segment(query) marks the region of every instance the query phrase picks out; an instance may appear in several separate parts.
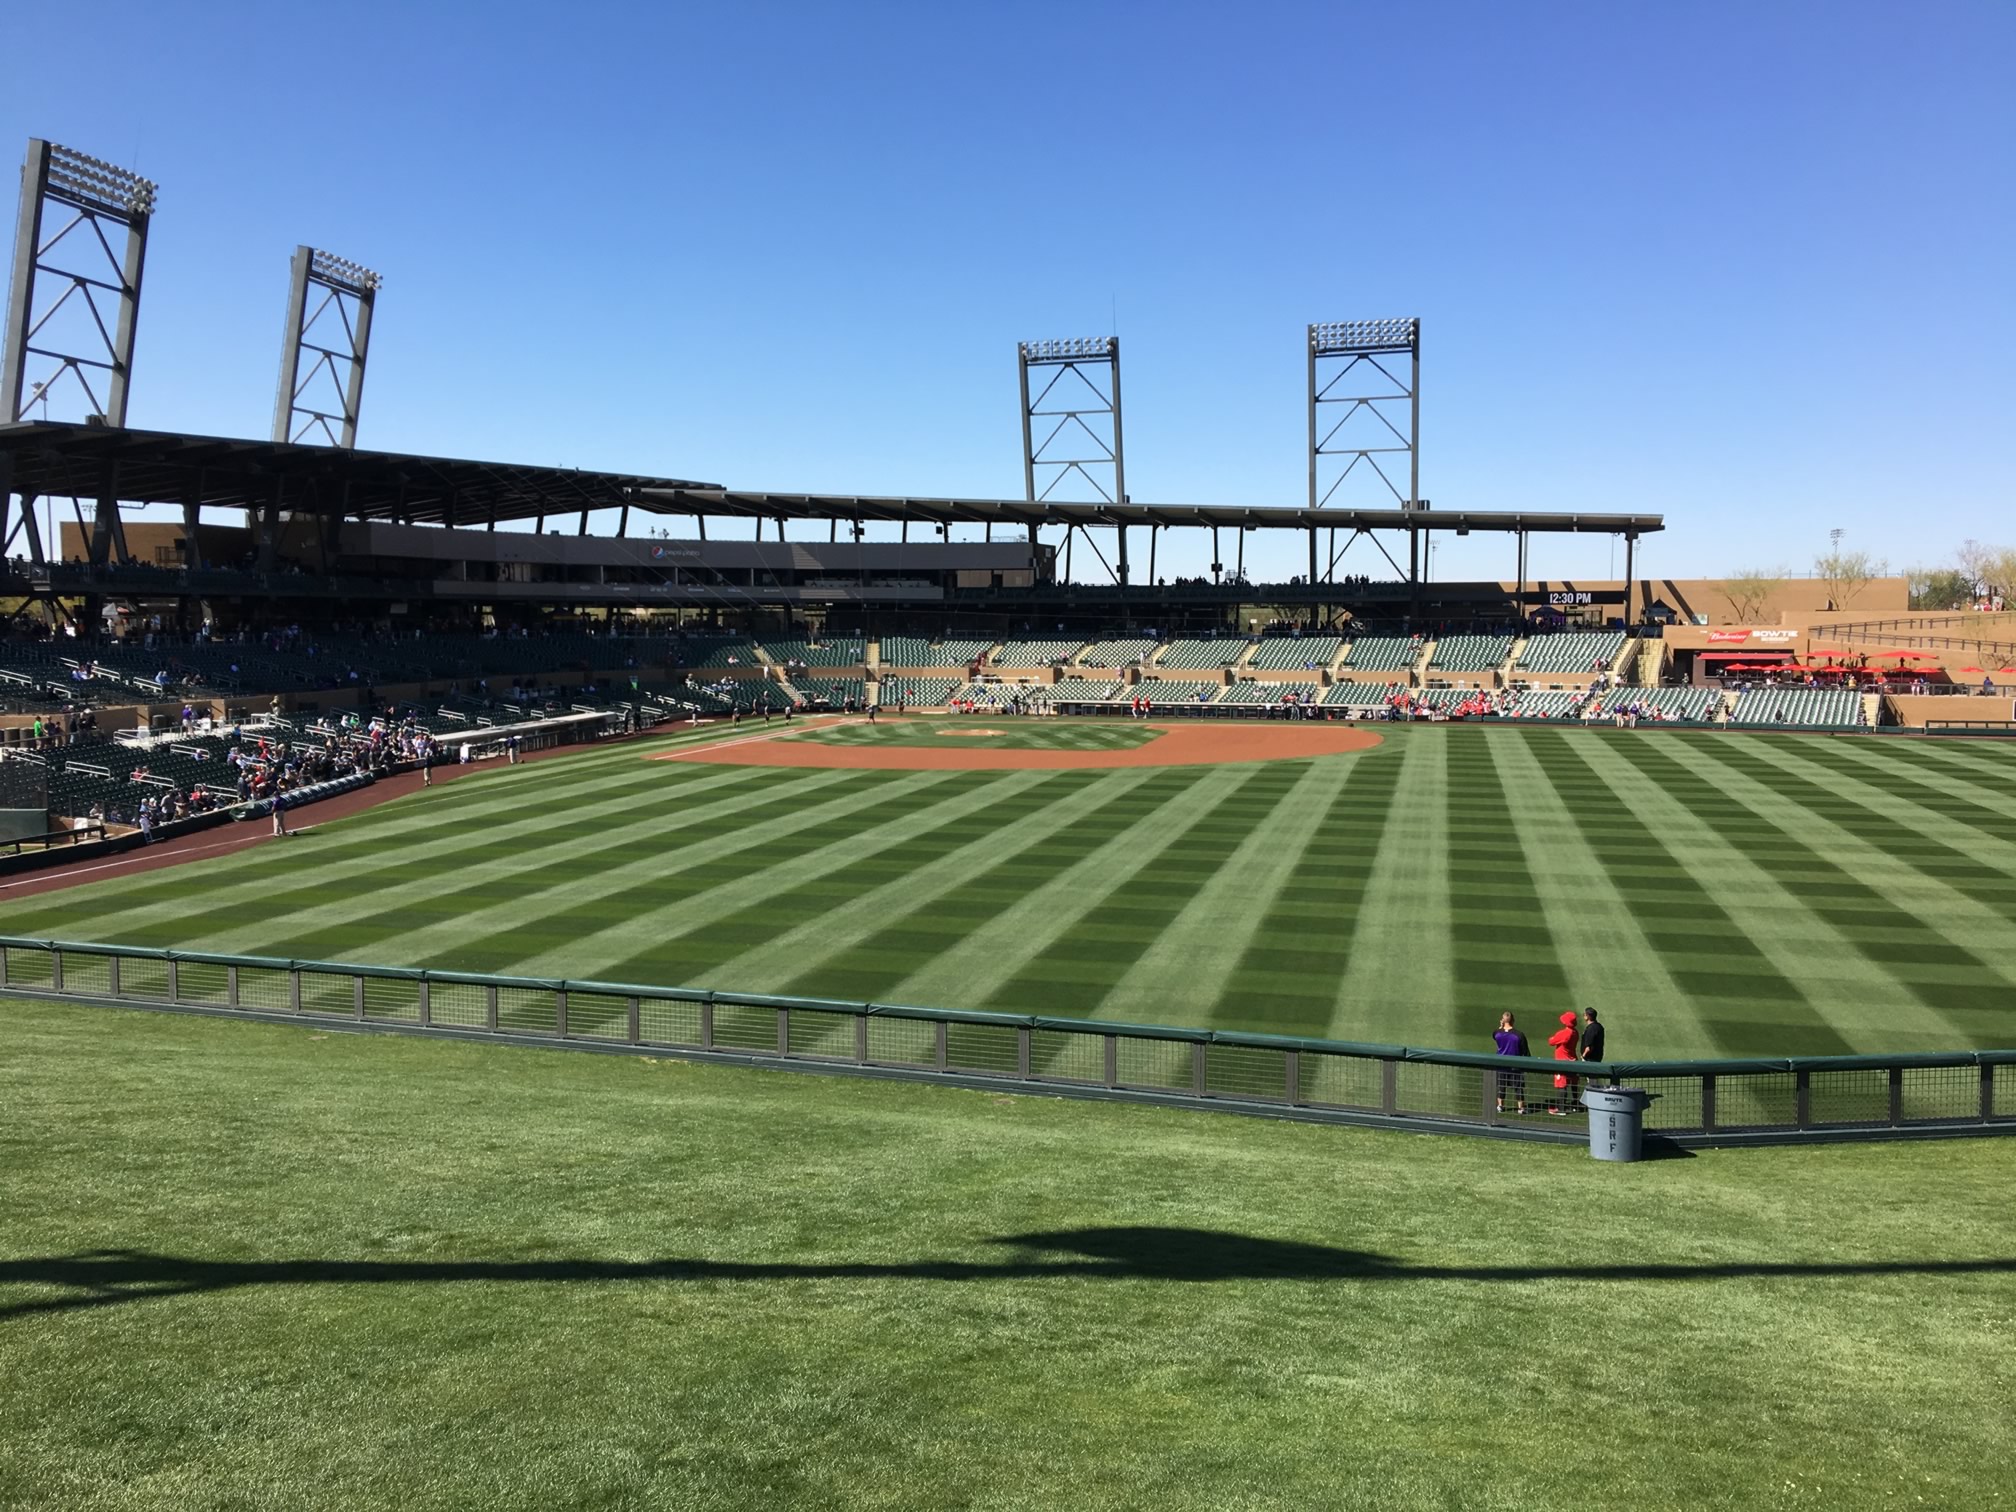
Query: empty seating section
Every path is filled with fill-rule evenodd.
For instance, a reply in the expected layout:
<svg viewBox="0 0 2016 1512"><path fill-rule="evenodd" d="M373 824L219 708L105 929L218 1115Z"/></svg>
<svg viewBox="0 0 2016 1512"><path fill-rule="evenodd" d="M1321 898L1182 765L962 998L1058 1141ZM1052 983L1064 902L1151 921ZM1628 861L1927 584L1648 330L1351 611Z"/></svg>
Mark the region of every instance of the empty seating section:
<svg viewBox="0 0 2016 1512"><path fill-rule="evenodd" d="M1395 689L1375 684L1339 683L1330 688L1321 701L1327 706L1362 707L1373 707L1383 705L1395 695Z"/></svg>
<svg viewBox="0 0 2016 1512"><path fill-rule="evenodd" d="M910 706L927 707L945 704L962 684L959 678L892 676L883 679L878 686L878 701L884 707L894 707L899 701Z"/></svg>
<svg viewBox="0 0 2016 1512"><path fill-rule="evenodd" d="M1502 635L1457 635L1441 637L1437 642L1429 664L1432 669L1450 672L1481 672L1493 670L1503 665L1510 652L1511 637Z"/></svg>
<svg viewBox="0 0 2016 1512"><path fill-rule="evenodd" d="M1177 640L1170 643L1155 665L1163 668L1187 670L1219 669L1233 665L1246 650L1248 642L1237 638L1199 640Z"/></svg>
<svg viewBox="0 0 2016 1512"><path fill-rule="evenodd" d="M1052 686L1039 687L1033 691L1053 703L1076 702L1108 702L1122 699L1126 693L1125 686L1118 681L1097 682L1081 679L1066 679Z"/></svg>
<svg viewBox="0 0 2016 1512"><path fill-rule="evenodd" d="M1320 695L1325 691L1314 683L1246 683L1242 682L1224 690L1215 702L1222 704L1271 704L1280 702L1292 695L1299 701L1304 695Z"/></svg>
<svg viewBox="0 0 2016 1512"><path fill-rule="evenodd" d="M766 638L762 642L763 649L773 661L780 664L794 663L810 667L849 667L862 665L865 658L865 643L859 638L833 637L818 641Z"/></svg>
<svg viewBox="0 0 2016 1512"><path fill-rule="evenodd" d="M1273 636L1258 641L1248 665L1255 669L1279 670L1324 669L1334 662L1343 645L1342 638L1335 636Z"/></svg>
<svg viewBox="0 0 2016 1512"><path fill-rule="evenodd" d="M1708 724L1718 721L1725 705L1725 694L1717 689L1687 687L1661 688L1622 687L1594 694L1584 706L1583 717L1613 719L1622 713L1636 709L1642 717L1671 722Z"/></svg>
<svg viewBox="0 0 2016 1512"><path fill-rule="evenodd" d="M1033 668L1050 666L1069 660L1085 643L1081 640L1030 640L1005 642L993 659L993 665L1005 668Z"/></svg>
<svg viewBox="0 0 2016 1512"><path fill-rule="evenodd" d="M738 708L744 710L768 708L780 710L793 704L794 699L782 686L764 679L736 678L707 683L692 683L669 690L665 697L680 704L698 708L705 714L726 714Z"/></svg>
<svg viewBox="0 0 2016 1512"><path fill-rule="evenodd" d="M993 649L993 642L982 640L947 640L934 644L920 637L886 637L881 640L879 658L882 666L891 668L966 667Z"/></svg>
<svg viewBox="0 0 2016 1512"><path fill-rule="evenodd" d="M1528 640L1516 663L1517 670L1535 673L1584 674L1609 670L1624 647L1625 635L1621 632L1559 632L1534 636Z"/></svg>
<svg viewBox="0 0 2016 1512"><path fill-rule="evenodd" d="M1409 636L1367 636L1354 640L1344 664L1348 669L1368 671L1404 671L1412 669L1420 653L1420 642Z"/></svg>
<svg viewBox="0 0 2016 1512"><path fill-rule="evenodd" d="M702 669L721 668L756 663L753 642L742 636L686 636L675 639L672 665Z"/></svg>
<svg viewBox="0 0 2016 1512"><path fill-rule="evenodd" d="M1173 703L1198 704L1211 702L1225 690L1221 683L1162 678L1144 680L1133 687L1123 690L1127 696L1145 696L1155 703Z"/></svg>
<svg viewBox="0 0 2016 1512"><path fill-rule="evenodd" d="M707 685L690 683L683 685L675 685L660 696L672 706L709 715L727 714L740 704L747 702L734 695L742 685L738 683Z"/></svg>
<svg viewBox="0 0 2016 1512"><path fill-rule="evenodd" d="M790 678L791 686L806 701L816 703L822 702L838 707L849 704L859 707L865 703L865 681L860 678L824 678L800 674Z"/></svg>
<svg viewBox="0 0 2016 1512"><path fill-rule="evenodd" d="M1729 724L1760 726L1774 725L1843 727L1860 725L1864 710L1861 694L1849 689L1793 688L1789 689L1754 689L1739 695L1729 717Z"/></svg>
<svg viewBox="0 0 2016 1512"><path fill-rule="evenodd" d="M1095 668L1127 668L1145 659L1154 652L1158 643L1147 639L1125 639L1093 643L1085 648L1078 659L1080 665Z"/></svg>

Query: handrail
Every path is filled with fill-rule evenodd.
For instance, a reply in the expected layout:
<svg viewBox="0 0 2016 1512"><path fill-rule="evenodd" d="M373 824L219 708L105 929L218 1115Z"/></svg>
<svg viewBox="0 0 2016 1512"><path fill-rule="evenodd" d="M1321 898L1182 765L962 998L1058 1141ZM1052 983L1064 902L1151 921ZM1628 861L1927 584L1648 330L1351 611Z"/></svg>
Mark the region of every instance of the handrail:
<svg viewBox="0 0 2016 1512"><path fill-rule="evenodd" d="M1562 1061L1378 1042L1361 1042L1182 1026L751 993L707 988L407 967L0 935L0 952L17 950L339 976L368 980L456 985L840 1014L1257 1049L1501 1071L1560 1071ZM1895 1067L1952 1068L2016 1065L2016 1049L1908 1053L1573 1062L1576 1076L1648 1077L1863 1071Z"/></svg>
<svg viewBox="0 0 2016 1512"><path fill-rule="evenodd" d="M23 847L37 847L47 850L63 845L75 845L90 840L103 840L107 833L104 823L91 821L69 829L49 831L39 835L10 837L0 841L9 848L9 853L17 856L23 853Z"/></svg>

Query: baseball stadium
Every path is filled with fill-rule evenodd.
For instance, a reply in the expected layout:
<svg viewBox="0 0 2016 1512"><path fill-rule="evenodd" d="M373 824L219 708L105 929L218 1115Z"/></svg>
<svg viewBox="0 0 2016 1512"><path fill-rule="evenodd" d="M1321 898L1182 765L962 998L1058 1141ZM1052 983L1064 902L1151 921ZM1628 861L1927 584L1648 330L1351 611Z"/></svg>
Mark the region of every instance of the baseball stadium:
<svg viewBox="0 0 2016 1512"><path fill-rule="evenodd" d="M2006 1499L2016 1236L2016 618L1985 576L1960 610L1923 608L1902 575L1670 579L1636 570L1664 516L1436 507L1420 496L1422 321L1379 317L1306 326L1307 499L1153 504L1128 493L1117 335L1020 342L1021 497L805 493L358 446L380 275L306 245L292 259L274 424L262 440L130 425L126 400L156 185L42 138L29 143L0 391L0 1010L1 1014L0 1506L1378 1507L1992 1505ZM1479 1421L1571 1422L1603 1403L1601 1449L1479 1436ZM1455 536L1503 547L1498 578L1438 578L1432 550ZM1621 576L1559 577L1549 552L1588 535L1615 541ZM58 335L65 278L119 316ZM62 223L87 225L94 274L63 262ZM1387 422L1376 446L1339 429L1340 406ZM1378 473L1384 504L1343 502L1356 468ZM48 400L74 381L83 411L52 420Z"/></svg>

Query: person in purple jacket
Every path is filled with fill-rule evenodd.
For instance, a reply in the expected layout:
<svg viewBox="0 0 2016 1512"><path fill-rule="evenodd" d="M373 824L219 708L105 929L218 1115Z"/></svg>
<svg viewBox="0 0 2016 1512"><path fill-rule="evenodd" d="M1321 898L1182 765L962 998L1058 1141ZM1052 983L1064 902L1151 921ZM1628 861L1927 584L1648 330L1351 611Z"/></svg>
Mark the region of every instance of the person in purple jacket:
<svg viewBox="0 0 2016 1512"><path fill-rule="evenodd" d="M1510 1011L1501 1014L1498 1030L1493 1035L1497 1055L1523 1057L1530 1053L1526 1036L1515 1027L1514 1016ZM1526 1112L1525 1077L1523 1072L1497 1072L1497 1111L1503 1113L1506 1095L1510 1093L1514 1097L1516 1113L1523 1116Z"/></svg>

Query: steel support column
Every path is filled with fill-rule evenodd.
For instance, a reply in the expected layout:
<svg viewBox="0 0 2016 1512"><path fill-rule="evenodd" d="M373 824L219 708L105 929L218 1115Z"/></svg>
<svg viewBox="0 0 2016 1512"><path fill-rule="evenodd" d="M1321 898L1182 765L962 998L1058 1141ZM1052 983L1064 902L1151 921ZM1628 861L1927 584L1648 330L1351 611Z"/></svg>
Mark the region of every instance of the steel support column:
<svg viewBox="0 0 2016 1512"><path fill-rule="evenodd" d="M103 465L95 504L94 517L86 546L88 562L94 567L103 566L109 561L115 561L121 566L130 564L131 558L124 535L118 496L118 464L112 460Z"/></svg>
<svg viewBox="0 0 2016 1512"><path fill-rule="evenodd" d="M199 468L191 478L182 506L184 530L184 566L193 570L201 569L204 564L200 540L201 511L200 504L204 482L203 472Z"/></svg>
<svg viewBox="0 0 2016 1512"><path fill-rule="evenodd" d="M1633 607L1635 572L1634 560L1636 535L1627 531L1624 536L1625 544L1625 569L1623 619L1624 626L1628 630L1633 621Z"/></svg>

